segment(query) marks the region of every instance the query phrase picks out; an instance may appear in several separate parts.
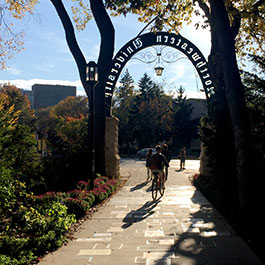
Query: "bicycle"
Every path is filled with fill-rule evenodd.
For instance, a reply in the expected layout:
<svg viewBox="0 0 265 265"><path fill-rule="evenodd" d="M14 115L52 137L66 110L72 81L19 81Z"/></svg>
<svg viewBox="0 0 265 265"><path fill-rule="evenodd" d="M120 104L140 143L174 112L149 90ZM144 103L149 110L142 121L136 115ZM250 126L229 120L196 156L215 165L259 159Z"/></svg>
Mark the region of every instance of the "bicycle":
<svg viewBox="0 0 265 265"><path fill-rule="evenodd" d="M161 196L161 198L164 194L165 187L164 182L165 182L164 177L164 171L162 176L160 173L160 171L152 171L153 178L152 185L152 196L153 200L156 200L158 192L158 190Z"/></svg>

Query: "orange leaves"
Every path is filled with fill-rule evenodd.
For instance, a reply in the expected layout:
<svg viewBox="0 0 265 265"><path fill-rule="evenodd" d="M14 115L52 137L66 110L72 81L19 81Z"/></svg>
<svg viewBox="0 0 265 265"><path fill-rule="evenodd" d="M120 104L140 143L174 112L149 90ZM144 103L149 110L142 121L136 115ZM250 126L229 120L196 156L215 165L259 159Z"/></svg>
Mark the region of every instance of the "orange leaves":
<svg viewBox="0 0 265 265"><path fill-rule="evenodd" d="M21 52L24 48L23 49L24 41L24 33L22 32L20 33L15 35L13 34L5 34L1 35L4 37L0 37L0 70L2 70L6 68L6 60L10 60L14 58L17 53ZM1 30L0 28L0 32L1 34Z"/></svg>
<svg viewBox="0 0 265 265"><path fill-rule="evenodd" d="M39 3L39 1L37 0L5 0L6 5L5 5L7 9L14 18L18 19L22 19L26 14L27 13L33 14L34 12L34 8L37 3Z"/></svg>
<svg viewBox="0 0 265 265"><path fill-rule="evenodd" d="M247 53L254 54L259 54L260 56L264 56L265 48L265 27L264 20L265 18L264 13L265 9L265 5L263 1L245 0L239 0L235 1L228 1L226 3L230 21L230 23L233 27L234 22L240 19L240 26L239 31L236 38L236 43L237 53L242 59Z"/></svg>
<svg viewBox="0 0 265 265"><path fill-rule="evenodd" d="M17 123L20 113L20 111L16 111L15 113L14 106L15 105L8 107L9 104L8 97L6 94L0 93L0 128L10 130L14 129Z"/></svg>
<svg viewBox="0 0 265 265"><path fill-rule="evenodd" d="M69 117L65 117L67 123L76 122L77 121L81 121L85 119L85 116L84 115L80 113L79 116L79 118L68 116Z"/></svg>
<svg viewBox="0 0 265 265"><path fill-rule="evenodd" d="M76 29L80 31L81 30L85 29L86 25L88 22L92 17L91 11L88 5L88 1L85 1L85 4L83 0L73 0L71 1L75 4L71 7L72 11L72 16L74 21L76 25Z"/></svg>
<svg viewBox="0 0 265 265"><path fill-rule="evenodd" d="M77 97L69 97L61 101L56 105L52 107L51 112L51 114L55 117L62 117L62 118L70 121L71 120L83 120L88 114L88 102L87 98L79 96Z"/></svg>
<svg viewBox="0 0 265 265"><path fill-rule="evenodd" d="M4 0L4 3L0 3L0 27L1 25L0 32L0 70L6 69L6 61L11 59L15 57L15 55L23 50L25 32L14 32L13 29L15 20L20 20L24 18L28 13L32 15L35 10L35 5L40 1L36 0Z"/></svg>
<svg viewBox="0 0 265 265"><path fill-rule="evenodd" d="M112 14L117 15L131 13L137 14L140 16L138 21L147 23L151 21L154 17L159 16L162 20L163 24L168 26L170 31L178 32L182 28L183 22L190 23L192 14L194 9L193 1L189 0L174 0L176 1L168 0L155 0L139 1L141 0L123 1L117 0L111 1L106 1L109 8L113 10ZM156 24L153 30L161 30L161 25Z"/></svg>

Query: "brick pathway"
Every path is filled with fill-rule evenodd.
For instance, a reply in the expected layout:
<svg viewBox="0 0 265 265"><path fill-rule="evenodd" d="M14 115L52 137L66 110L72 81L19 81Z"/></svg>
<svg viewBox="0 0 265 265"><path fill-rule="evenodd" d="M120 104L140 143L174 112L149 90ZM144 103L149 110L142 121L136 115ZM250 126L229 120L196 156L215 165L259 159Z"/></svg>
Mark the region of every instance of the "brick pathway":
<svg viewBox="0 0 265 265"><path fill-rule="evenodd" d="M46 265L134 265L142 264L151 265L155 264L162 265L263 265L247 246L235 233L232 229L213 207L188 181L188 176L198 171L198 161L187 161L186 170L178 172L179 161L171 161L169 175L164 196L157 202L152 201L150 190L151 183L145 183L146 173L143 161L122 160L121 167L121 175L128 180L124 187L93 214L92 219L85 221L75 235L75 239L57 251L46 256L39 264Z"/></svg>

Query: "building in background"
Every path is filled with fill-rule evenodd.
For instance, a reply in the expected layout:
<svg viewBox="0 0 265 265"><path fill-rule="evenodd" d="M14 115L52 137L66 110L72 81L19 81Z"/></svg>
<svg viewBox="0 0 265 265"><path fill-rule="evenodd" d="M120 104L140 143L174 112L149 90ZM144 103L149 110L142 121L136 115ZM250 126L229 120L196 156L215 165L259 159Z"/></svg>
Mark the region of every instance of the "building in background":
<svg viewBox="0 0 265 265"><path fill-rule="evenodd" d="M207 102L206 99L205 99L189 98L191 99L187 99L187 102L191 104L192 108L192 111L190 119L192 120L196 119L200 119L203 115L204 116L208 114ZM190 156L192 156L199 157L200 153L201 143L199 137L198 138L194 138L192 139L189 147L188 148L188 152Z"/></svg>
<svg viewBox="0 0 265 265"><path fill-rule="evenodd" d="M190 103L193 109L191 115L190 119L197 119L202 117L203 116L208 114L207 102L206 99L192 98L186 100L188 101L186 102Z"/></svg>
<svg viewBox="0 0 265 265"><path fill-rule="evenodd" d="M32 108L34 100L33 99L33 95L32 90L30 90L20 89L21 92L23 96L26 96L30 102Z"/></svg>
<svg viewBox="0 0 265 265"><path fill-rule="evenodd" d="M76 96L76 87L74 86L51 85L39 84L35 84L32 86L33 102L33 108L36 109L47 108L48 106L52 106L57 104L62 100L70 96Z"/></svg>

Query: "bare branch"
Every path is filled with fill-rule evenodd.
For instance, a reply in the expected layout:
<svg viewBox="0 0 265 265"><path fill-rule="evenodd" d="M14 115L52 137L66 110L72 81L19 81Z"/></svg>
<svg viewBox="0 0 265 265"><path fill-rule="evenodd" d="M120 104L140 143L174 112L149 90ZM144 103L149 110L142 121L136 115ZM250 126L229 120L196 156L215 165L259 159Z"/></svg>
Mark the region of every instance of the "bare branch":
<svg viewBox="0 0 265 265"><path fill-rule="evenodd" d="M208 6L204 1L200 0L194 0L194 3L197 2L199 6L203 11L204 12L206 17L210 20L211 15L210 14L210 10Z"/></svg>
<svg viewBox="0 0 265 265"><path fill-rule="evenodd" d="M257 1L253 6L253 9L256 10L265 3L265 0L261 0Z"/></svg>
<svg viewBox="0 0 265 265"><path fill-rule="evenodd" d="M61 0L50 0L54 6L63 25L65 32L67 43L70 50L76 62L78 68L81 81L88 95L88 92L86 88L86 61L84 56L78 44L76 39L73 25L67 12Z"/></svg>
<svg viewBox="0 0 265 265"><path fill-rule="evenodd" d="M233 13L233 19L231 23L231 28L234 39L238 34L240 29L241 23L241 15L239 10L235 7L234 6L232 1L231 0L227 6L228 11L232 13Z"/></svg>
<svg viewBox="0 0 265 265"><path fill-rule="evenodd" d="M109 72L109 69L111 65L114 49L115 31L112 23L109 17L102 0L90 0L91 8L93 14L101 35L101 41L100 52L98 61L99 71L99 80L105 81Z"/></svg>

